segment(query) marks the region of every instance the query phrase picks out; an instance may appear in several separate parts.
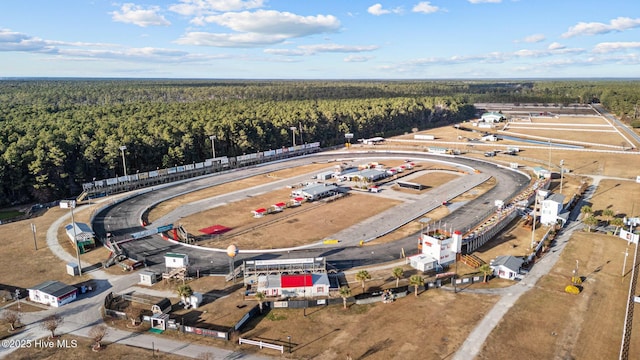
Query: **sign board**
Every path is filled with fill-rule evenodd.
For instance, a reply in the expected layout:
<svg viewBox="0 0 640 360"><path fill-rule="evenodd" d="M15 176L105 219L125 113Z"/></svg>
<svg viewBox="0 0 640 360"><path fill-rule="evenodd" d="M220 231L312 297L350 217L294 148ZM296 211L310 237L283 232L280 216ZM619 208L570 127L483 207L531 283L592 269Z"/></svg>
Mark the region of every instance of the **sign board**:
<svg viewBox="0 0 640 360"><path fill-rule="evenodd" d="M345 133L345 135L344 135L346 139L351 139L355 136L354 135L353 133Z"/></svg>
<svg viewBox="0 0 640 360"><path fill-rule="evenodd" d="M149 229L151 230L140 231L142 232L133 233L130 235L133 239L137 239L153 235L157 233L157 231L153 229Z"/></svg>
<svg viewBox="0 0 640 360"><path fill-rule="evenodd" d="M622 229L621 228L619 237L629 242L635 243L637 244L639 240L640 236L640 234L635 234L631 232Z"/></svg>
<svg viewBox="0 0 640 360"><path fill-rule="evenodd" d="M60 204L60 208L68 209L75 208L76 206L76 201L74 200L63 200L58 204Z"/></svg>
<svg viewBox="0 0 640 360"><path fill-rule="evenodd" d="M173 224L169 224L169 225L162 226L157 228L157 233L159 233L172 230L173 228Z"/></svg>

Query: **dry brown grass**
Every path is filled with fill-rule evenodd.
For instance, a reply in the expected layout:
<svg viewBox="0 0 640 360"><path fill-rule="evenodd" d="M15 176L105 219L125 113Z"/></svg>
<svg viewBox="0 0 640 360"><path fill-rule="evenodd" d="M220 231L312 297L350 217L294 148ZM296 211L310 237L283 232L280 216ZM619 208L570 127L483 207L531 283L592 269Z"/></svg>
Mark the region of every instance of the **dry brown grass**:
<svg viewBox="0 0 640 360"><path fill-rule="evenodd" d="M236 229L199 245L224 248L231 244L235 244L240 248L263 249L292 247L311 243L322 239L359 222L373 215L386 210L400 203L399 201L362 194L353 191L350 195L328 203L317 202L305 203L301 207L286 209L280 213L266 215L262 218L256 219L251 216L250 211L260 207L267 207L272 204L286 199L290 190L286 189L250 198L215 208L181 219L181 223L190 233L196 233L195 229L218 224Z"/></svg>
<svg viewBox="0 0 640 360"><path fill-rule="evenodd" d="M102 349L97 352L92 351L93 341L87 338L68 335L63 335L55 340L66 340L68 344L76 344L76 347L70 346L68 348L60 347L48 348L38 347L34 347L22 349L15 351L11 354L6 356L5 359L12 360L27 360L36 359L59 360L109 359L145 360L151 358L163 360L183 360L188 358L167 353L156 352L155 354L149 349L144 349L131 346L107 342L102 342Z"/></svg>
<svg viewBox="0 0 640 360"><path fill-rule="evenodd" d="M621 283L621 273L623 254L625 244L622 240L605 235L584 233L576 233L572 238L559 261L549 274L541 279L536 287L521 297L488 338L480 355L480 359L511 359L513 351L517 349L518 357L524 359L574 358L579 359L606 359L617 358L620 345L628 286L629 276ZM579 260L579 275L586 277L583 293L576 295L571 295L564 292L564 287L570 284L572 272L576 265ZM640 338L633 337L632 354L637 354L640 347Z"/></svg>

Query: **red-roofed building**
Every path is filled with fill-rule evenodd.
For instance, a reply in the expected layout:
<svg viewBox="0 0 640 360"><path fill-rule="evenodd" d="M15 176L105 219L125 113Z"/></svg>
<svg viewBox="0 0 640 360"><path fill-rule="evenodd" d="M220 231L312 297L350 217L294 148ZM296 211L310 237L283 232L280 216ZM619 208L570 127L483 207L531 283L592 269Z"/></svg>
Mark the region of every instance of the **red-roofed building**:
<svg viewBox="0 0 640 360"><path fill-rule="evenodd" d="M286 207L286 203L282 202L278 202L278 203L272 205L271 208L271 212L279 212L283 211Z"/></svg>
<svg viewBox="0 0 640 360"><path fill-rule="evenodd" d="M267 296L298 297L309 297L328 296L330 284L326 273L320 274L296 274L288 275L284 274L279 276L277 275L260 275L258 278L258 286L257 291L264 292Z"/></svg>
<svg viewBox="0 0 640 360"><path fill-rule="evenodd" d="M266 215L267 210L264 208L260 208L253 211L252 212L254 218L259 218L264 216L265 213Z"/></svg>
<svg viewBox="0 0 640 360"><path fill-rule="evenodd" d="M289 201L288 206L290 207L294 207L301 206L302 203L305 199L302 197L296 197L290 200Z"/></svg>
<svg viewBox="0 0 640 360"><path fill-rule="evenodd" d="M313 283L312 275L308 274L303 275L281 275L281 288L289 288L304 287Z"/></svg>

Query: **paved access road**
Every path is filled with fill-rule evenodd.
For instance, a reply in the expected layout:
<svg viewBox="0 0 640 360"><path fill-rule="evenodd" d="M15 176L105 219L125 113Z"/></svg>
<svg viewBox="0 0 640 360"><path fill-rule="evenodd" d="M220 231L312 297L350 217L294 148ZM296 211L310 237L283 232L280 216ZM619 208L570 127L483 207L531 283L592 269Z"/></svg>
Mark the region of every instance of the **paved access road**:
<svg viewBox="0 0 640 360"><path fill-rule="evenodd" d="M411 159L417 161L448 161L479 170L483 174L489 174L496 178L498 185L478 198L467 203L442 220L450 228L464 230L471 228L483 220L483 216L492 211L495 200L508 200L528 186L529 179L521 173L486 162L467 158L434 156L429 154L385 151L380 153L367 152L357 153L339 152L325 153L218 174L159 189L136 196L105 210L97 215L93 224L93 228L97 235L102 237L107 231L117 235L123 235L145 229L140 224L140 217L146 208L170 198L193 191L242 178L275 171L279 169L295 167L314 162L325 162L337 159L380 160L387 158ZM329 264L340 270L398 260L403 249L408 253L414 252L418 245L416 236L411 236L396 242L362 247L353 244L342 248L318 247L295 250L296 257L326 257ZM228 273L229 264L225 249L216 252L175 244L156 236L139 240L123 244L123 248L130 253L139 254L145 258L148 263L162 269L164 262L163 256L167 252L180 252L188 254L193 268L198 269L202 274L211 273L223 274ZM244 197L274 190L288 184L309 180L309 175L297 177L238 191L211 199L199 202L202 206L199 210ZM240 248L240 253L236 258L236 264L243 260L252 259L272 259L284 256L293 256L287 248L277 252L251 252ZM454 189L445 185L427 193L426 201L442 201L442 197L454 192L465 186L464 181L453 181ZM167 215L165 221L187 215L195 210L191 207L186 207L174 214ZM399 213L396 217L385 219L387 226L396 226L404 214ZM165 224L157 222L151 226L159 226ZM344 238L346 244L353 243Z"/></svg>

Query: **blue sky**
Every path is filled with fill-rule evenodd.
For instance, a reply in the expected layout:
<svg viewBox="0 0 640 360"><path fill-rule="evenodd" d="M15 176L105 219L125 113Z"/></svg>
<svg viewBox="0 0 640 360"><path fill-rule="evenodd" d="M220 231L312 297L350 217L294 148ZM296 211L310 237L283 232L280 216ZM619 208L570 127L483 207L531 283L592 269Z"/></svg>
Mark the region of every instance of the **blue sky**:
<svg viewBox="0 0 640 360"><path fill-rule="evenodd" d="M640 77L640 3L636 0L442 0L422 1L302 0L157 0L126 2L95 0L10 0L0 2L0 77L128 77L153 78L325 79L561 78L574 77Z"/></svg>

